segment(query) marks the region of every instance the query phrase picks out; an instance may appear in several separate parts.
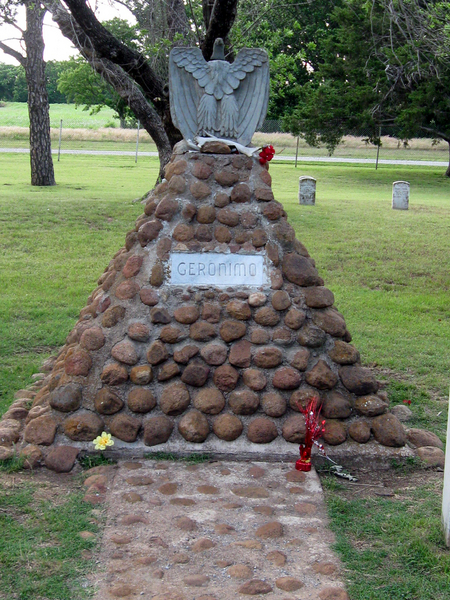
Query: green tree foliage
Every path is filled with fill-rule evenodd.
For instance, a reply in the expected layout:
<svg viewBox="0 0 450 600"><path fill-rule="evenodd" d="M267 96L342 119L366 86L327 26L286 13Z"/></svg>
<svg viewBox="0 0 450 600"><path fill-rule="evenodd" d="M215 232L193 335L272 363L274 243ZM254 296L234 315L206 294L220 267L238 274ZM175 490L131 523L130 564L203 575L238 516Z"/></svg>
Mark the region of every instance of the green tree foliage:
<svg viewBox="0 0 450 600"><path fill-rule="evenodd" d="M120 126L123 127L134 125L136 120L126 103L90 66L81 58L72 60L67 62L66 67L61 73L58 80L58 91L66 98L68 102L74 102L77 106L84 105L84 110L90 110L93 114L100 111L105 106L112 108L116 112L120 122Z"/></svg>
<svg viewBox="0 0 450 600"><path fill-rule="evenodd" d="M329 15L329 34L321 39L318 65L314 67L310 80L298 89L298 106L285 120L285 125L293 134L302 136L311 145L325 144L331 154L343 136L363 128L370 142L379 144L380 126L405 142L413 136L425 136L450 143L450 54L444 50L450 39L450 28L435 28L426 10L421 19L419 10L403 15L393 9L394 1L345 0L341 6L335 6ZM435 39L432 46L430 39L438 29L440 33L442 51L437 51L439 44ZM409 0L406 4L409 8L416 4L416 0ZM397 8L406 5L398 1ZM446 174L450 176L450 166Z"/></svg>
<svg viewBox="0 0 450 600"><path fill-rule="evenodd" d="M28 97L28 93L25 70L22 66L9 65L0 63L0 100L6 101L23 102L27 102ZM49 103L63 103L67 101L66 96L57 89L57 83L60 75L66 67L67 61L50 61L46 63L46 86L49 99Z"/></svg>

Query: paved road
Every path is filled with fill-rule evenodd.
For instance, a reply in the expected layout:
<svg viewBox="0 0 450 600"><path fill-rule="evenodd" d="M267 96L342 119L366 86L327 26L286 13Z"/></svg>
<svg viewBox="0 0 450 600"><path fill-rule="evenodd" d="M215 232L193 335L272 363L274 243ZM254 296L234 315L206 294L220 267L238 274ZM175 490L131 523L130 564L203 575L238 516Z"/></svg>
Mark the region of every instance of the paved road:
<svg viewBox="0 0 450 600"><path fill-rule="evenodd" d="M336 163L371 164L375 164L377 160L365 158L327 157L298 156L298 162L313 162ZM378 164L383 165L422 166L442 167L445 168L449 165L444 161L412 160L400 160L380 159ZM84 150L61 150L61 154L120 156L135 156L135 152L131 151ZM29 149L23 148L0 148L0 153L29 153ZM279 155L274 157L274 160L281 161L295 161L295 156ZM139 152L139 157L158 156L158 152ZM52 154L57 154L58 150L52 150Z"/></svg>

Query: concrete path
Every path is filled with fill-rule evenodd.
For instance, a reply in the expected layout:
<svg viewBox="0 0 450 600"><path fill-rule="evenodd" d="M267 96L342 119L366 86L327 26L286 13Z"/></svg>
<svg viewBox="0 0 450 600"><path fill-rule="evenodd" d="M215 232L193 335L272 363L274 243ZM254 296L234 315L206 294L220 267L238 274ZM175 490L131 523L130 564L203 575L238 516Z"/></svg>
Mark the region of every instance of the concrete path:
<svg viewBox="0 0 450 600"><path fill-rule="evenodd" d="M376 159L360 158L303 156L298 156L298 162L313 162L336 163L370 164L375 165ZM448 163L444 161L414 160L400 160L380 159L377 164L384 165L428 166L447 168ZM131 151L84 150L61 150L61 154L120 156L135 156L135 152ZM0 153L29 153L29 149L23 148L0 148ZM278 161L295 161L295 156L276 155L273 160ZM158 156L158 152L139 152L138 157ZM52 154L57 155L58 150L52 150Z"/></svg>
<svg viewBox="0 0 450 600"><path fill-rule="evenodd" d="M328 528L322 489L316 471L305 474L294 471L292 463L236 462L214 461L193 465L182 462L144 460L140 462L121 462L117 466L95 468L88 474L86 500L106 500L107 522L100 548L98 569L92 582L96 589L95 600L105 600L117 598L155 600L231 600L252 597L282 600L349 600L340 576L340 564L330 547L335 538Z"/></svg>

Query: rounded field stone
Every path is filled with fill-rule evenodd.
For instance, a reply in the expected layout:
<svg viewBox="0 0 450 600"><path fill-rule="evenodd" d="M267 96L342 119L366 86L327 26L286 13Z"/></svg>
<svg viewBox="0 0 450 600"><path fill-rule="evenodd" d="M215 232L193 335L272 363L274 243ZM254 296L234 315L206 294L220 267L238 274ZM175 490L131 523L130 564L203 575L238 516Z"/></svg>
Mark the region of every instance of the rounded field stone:
<svg viewBox="0 0 450 600"><path fill-rule="evenodd" d="M238 213L233 210L229 208L223 208L217 212L217 220L223 224L229 227L234 227L239 224L240 217Z"/></svg>
<svg viewBox="0 0 450 600"><path fill-rule="evenodd" d="M177 321L184 324L191 324L198 320L200 315L199 310L197 306L191 306L183 306L179 308L174 311L174 316Z"/></svg>
<svg viewBox="0 0 450 600"><path fill-rule="evenodd" d="M300 345L314 348L322 346L326 340L326 335L324 331L317 327L309 323L302 327L299 331L297 336L297 340Z"/></svg>
<svg viewBox="0 0 450 600"><path fill-rule="evenodd" d="M225 406L225 399L222 393L217 388L204 388L198 392L193 401L194 407L204 413L212 415L219 414Z"/></svg>
<svg viewBox="0 0 450 600"><path fill-rule="evenodd" d="M246 325L242 321L228 320L224 320L220 328L220 335L224 341L228 343L243 337L246 333Z"/></svg>
<svg viewBox="0 0 450 600"><path fill-rule="evenodd" d="M271 592L273 588L265 581L256 579L252 579L244 584L238 588L238 593L245 595L252 595L267 594Z"/></svg>
<svg viewBox="0 0 450 600"><path fill-rule="evenodd" d="M52 444L56 435L57 423L50 415L45 415L36 418L29 422L25 429L24 436L25 441L31 444L48 446Z"/></svg>
<svg viewBox="0 0 450 600"><path fill-rule="evenodd" d="M130 338L136 341L143 342L147 341L149 337L150 333L149 327L145 323L135 322L129 325L127 333Z"/></svg>
<svg viewBox="0 0 450 600"><path fill-rule="evenodd" d="M379 386L377 381L371 371L367 368L357 366L344 366L339 369L339 375L345 387L351 392L358 396L363 396L378 392L377 391Z"/></svg>
<svg viewBox="0 0 450 600"><path fill-rule="evenodd" d="M293 330L298 330L303 324L305 322L306 316L305 312L301 310L295 308L291 308L287 313L284 319L284 322L286 326Z"/></svg>
<svg viewBox="0 0 450 600"><path fill-rule="evenodd" d="M268 235L264 229L255 229L252 234L252 238L251 239L252 243L255 248L259 248L265 245L268 239Z"/></svg>
<svg viewBox="0 0 450 600"><path fill-rule="evenodd" d="M405 429L399 420L392 413L388 413L375 417L372 422L372 431L376 440L382 445L390 447L401 447L405 445L407 440Z"/></svg>
<svg viewBox="0 0 450 600"><path fill-rule="evenodd" d="M139 358L138 354L134 345L132 342L125 340L114 345L111 351L111 354L114 359L122 363L129 365L133 365L137 363Z"/></svg>
<svg viewBox="0 0 450 600"><path fill-rule="evenodd" d="M224 391L229 391L233 390L236 386L239 377L239 373L232 366L228 365L223 365L216 368L214 373L213 380L215 385L219 390Z"/></svg>
<svg viewBox="0 0 450 600"><path fill-rule="evenodd" d="M435 433L425 430L414 428L408 430L407 435L408 442L414 446L418 448L427 446L429 447L433 446L438 448L443 449L444 445L440 439Z"/></svg>
<svg viewBox="0 0 450 600"><path fill-rule="evenodd" d="M152 368L148 365L143 365L141 366L137 366L132 368L130 372L130 378L131 382L137 385L146 385L152 381L153 377L153 373Z"/></svg>
<svg viewBox="0 0 450 600"><path fill-rule="evenodd" d="M92 441L101 433L104 427L104 424L101 418L93 413L85 413L77 414L66 419L63 424L64 431L65 435L74 441Z"/></svg>
<svg viewBox="0 0 450 600"><path fill-rule="evenodd" d="M203 347L200 353L204 361L210 365L218 366L224 363L227 357L228 352L228 348L224 344L214 343L210 343Z"/></svg>
<svg viewBox="0 0 450 600"><path fill-rule="evenodd" d="M253 569L244 564L235 564L228 568L227 572L232 578L239 579L246 579L250 578L253 574Z"/></svg>
<svg viewBox="0 0 450 600"><path fill-rule="evenodd" d="M297 443L299 444L303 442L305 438L306 430L305 419L303 415L293 415L286 420L283 425L282 430L282 435L285 440L292 443Z"/></svg>
<svg viewBox="0 0 450 600"><path fill-rule="evenodd" d="M158 204L155 211L155 216L162 220L167 221L171 221L174 216L178 212L179 206L177 201L169 196L165 196ZM170 181L169 188L173 191L183 191L185 186L185 182L183 178L178 176L174 176ZM178 190L175 189L176 187L183 188L183 190L178 189Z"/></svg>
<svg viewBox="0 0 450 600"><path fill-rule="evenodd" d="M81 449L65 445L51 448L45 459L45 463L48 468L58 473L70 472L74 465L77 457Z"/></svg>
<svg viewBox="0 0 450 600"><path fill-rule="evenodd" d="M128 415L121 414L115 416L110 423L110 431L112 435L123 441L130 443L134 442L137 438L138 433L141 427L141 422L137 419Z"/></svg>
<svg viewBox="0 0 450 600"><path fill-rule="evenodd" d="M300 384L302 379L302 375L297 370L290 367L282 367L276 371L273 377L272 382L273 386L279 389L288 390L292 390L298 388Z"/></svg>
<svg viewBox="0 0 450 600"><path fill-rule="evenodd" d="M102 322L102 326L107 328L111 328L118 324L124 317L126 312L125 307L121 306L114 306L107 309L103 315Z"/></svg>
<svg viewBox="0 0 450 600"><path fill-rule="evenodd" d="M428 466L435 467L439 467L443 469L445 466L445 453L441 449L434 446L425 446L417 448L417 454L420 459L425 462Z"/></svg>
<svg viewBox="0 0 450 600"><path fill-rule="evenodd" d="M303 371L307 370L308 363L310 356L310 351L305 348L301 348L301 349L296 351L292 357L290 361L291 366L298 370Z"/></svg>
<svg viewBox="0 0 450 600"><path fill-rule="evenodd" d="M180 222L175 228L173 232L173 238L180 242L187 242L191 240L194 236L194 228L190 225L185 224Z"/></svg>
<svg viewBox="0 0 450 600"><path fill-rule="evenodd" d="M284 255L282 263L282 270L283 274L290 282L300 286L313 286L323 283L317 271L308 258L305 257L298 254L290 253Z"/></svg>
<svg viewBox="0 0 450 600"><path fill-rule="evenodd" d="M176 527L182 530L183 531L194 531L198 529L197 523L193 520L188 517L184 516L178 518L175 523ZM187 562L189 561L184 561Z"/></svg>
<svg viewBox="0 0 450 600"><path fill-rule="evenodd" d="M162 365L158 374L158 381L166 381L179 374L180 370L179 366L173 361L169 361Z"/></svg>
<svg viewBox="0 0 450 600"><path fill-rule="evenodd" d="M313 308L325 308L334 305L334 296L332 292L325 287L321 286L315 286L304 289L305 302L308 307Z"/></svg>
<svg viewBox="0 0 450 600"><path fill-rule="evenodd" d="M203 205L198 208L196 217L198 222L202 224L210 224L214 222L216 215L216 211L214 207L209 205Z"/></svg>
<svg viewBox="0 0 450 600"><path fill-rule="evenodd" d="M171 317L167 309L160 307L155 306L151 309L150 314L151 319L153 323L158 324L167 324L171 322Z"/></svg>
<svg viewBox="0 0 450 600"><path fill-rule="evenodd" d="M99 390L96 395L94 399L94 404L95 408L98 413L106 415L110 415L119 412L123 408L124 404L122 400L118 395L108 388L104 387Z"/></svg>
<svg viewBox="0 0 450 600"><path fill-rule="evenodd" d="M141 288L140 293L139 291L140 298L142 303L149 306L155 306L159 301L159 296L157 292L152 288Z"/></svg>
<svg viewBox="0 0 450 600"><path fill-rule="evenodd" d="M260 325L266 327L273 327L279 322L280 318L279 314L273 308L269 307L262 307L257 310L254 316L254 320Z"/></svg>
<svg viewBox="0 0 450 600"><path fill-rule="evenodd" d="M260 391L266 387L267 383L266 377L263 372L257 369L249 368L244 370L243 376L243 380L244 384L252 390L256 391Z"/></svg>
<svg viewBox="0 0 450 600"><path fill-rule="evenodd" d="M173 416L179 415L183 413L189 405L190 401L189 391L184 383L174 383L165 388L162 393L160 399L160 407L163 412L168 415Z"/></svg>
<svg viewBox="0 0 450 600"><path fill-rule="evenodd" d="M216 194L215 198L214 205L219 208L223 208L229 204L230 203L230 199L228 195L222 192L220 192Z"/></svg>
<svg viewBox="0 0 450 600"><path fill-rule="evenodd" d="M218 323L220 320L221 309L219 304L208 302L204 302L202 310L202 319L210 323Z"/></svg>
<svg viewBox="0 0 450 600"><path fill-rule="evenodd" d="M348 433L352 439L359 443L365 443L370 440L371 432L371 428L368 422L362 420L358 420L350 424L348 428Z"/></svg>
<svg viewBox="0 0 450 600"><path fill-rule="evenodd" d="M191 183L189 188L191 193L196 199L201 200L209 196L211 192L211 188L207 184L202 181L196 181Z"/></svg>
<svg viewBox="0 0 450 600"><path fill-rule="evenodd" d="M160 340L165 343L174 344L186 337L182 330L180 328L168 325L166 325L161 329L160 334Z"/></svg>
<svg viewBox="0 0 450 600"><path fill-rule="evenodd" d="M263 417L260 417L255 419L249 424L247 432L247 437L251 442L260 444L272 442L278 435L277 429L273 421Z"/></svg>
<svg viewBox="0 0 450 600"><path fill-rule="evenodd" d="M337 419L343 419L347 418L351 415L352 409L349 399L337 392L331 392L326 395L322 404L322 416L326 418Z"/></svg>
<svg viewBox="0 0 450 600"><path fill-rule="evenodd" d="M220 439L227 441L233 441L239 437L242 433L243 429L243 425L239 418L233 415L229 414L222 414L215 419L213 423L213 431L216 436Z"/></svg>
<svg viewBox="0 0 450 600"><path fill-rule="evenodd" d="M239 300L231 300L226 307L227 312L234 318L240 320L248 320L251 316L251 310L249 306L248 302Z"/></svg>
<svg viewBox="0 0 450 600"><path fill-rule="evenodd" d="M82 387L75 383L71 383L57 388L49 395L49 403L52 408L61 412L69 412L77 410L81 406L82 396Z"/></svg>
<svg viewBox="0 0 450 600"><path fill-rule="evenodd" d="M151 365L156 365L166 360L169 356L168 351L165 345L161 341L157 340L158 341L153 342L149 348L147 352L147 360Z"/></svg>
<svg viewBox="0 0 450 600"><path fill-rule="evenodd" d="M232 365L243 368L250 366L251 356L251 344L246 340L241 340L231 346L229 357L229 361Z"/></svg>
<svg viewBox="0 0 450 600"><path fill-rule="evenodd" d="M227 227L225 226L219 226L214 229L214 236L216 240L220 243L228 243L231 241L232 237L231 233Z"/></svg>
<svg viewBox="0 0 450 600"><path fill-rule="evenodd" d="M247 184L241 183L234 186L231 192L230 198L232 202L239 203L244 203L250 201L251 197L251 191Z"/></svg>
<svg viewBox="0 0 450 600"><path fill-rule="evenodd" d="M261 328L256 328L251 330L250 335L250 339L251 343L260 345L268 343L270 339L270 335L268 330Z"/></svg>
<svg viewBox="0 0 450 600"><path fill-rule="evenodd" d="M366 396L361 396L356 399L355 404L355 411L364 416L371 417L377 416L387 412L388 406L382 399L375 395L370 395Z"/></svg>
<svg viewBox="0 0 450 600"><path fill-rule="evenodd" d="M349 600L349 596L344 589L336 587L328 587L323 589L323 590L319 592L319 596L320 600Z"/></svg>
<svg viewBox="0 0 450 600"><path fill-rule="evenodd" d="M261 401L261 407L265 414L271 417L277 418L285 414L287 408L287 404L285 399L278 393L274 392L270 392L263 395Z"/></svg>
<svg viewBox="0 0 450 600"><path fill-rule="evenodd" d="M253 392L249 390L239 390L231 393L229 399L229 406L234 413L240 415L249 415L254 413L258 409L259 403L259 397Z"/></svg>
<svg viewBox="0 0 450 600"><path fill-rule="evenodd" d="M151 241L152 241L158 237L159 233L163 227L162 223L158 220L153 220L145 223L139 227L138 234L138 239L141 246L144 247Z"/></svg>
<svg viewBox="0 0 450 600"><path fill-rule="evenodd" d="M220 491L217 487L210 485L201 485L197 487L197 491L202 494L211 495L216 494Z"/></svg>
<svg viewBox="0 0 450 600"><path fill-rule="evenodd" d="M144 427L144 443L148 446L152 446L164 443L169 439L173 429L173 423L166 417L161 416L157 417L154 417L145 422Z"/></svg>
<svg viewBox="0 0 450 600"><path fill-rule="evenodd" d="M275 565L276 566L281 567L285 565L286 563L287 558L285 554L279 551L273 551L268 553L266 557L268 561Z"/></svg>
<svg viewBox="0 0 450 600"><path fill-rule="evenodd" d="M125 366L117 363L113 363L106 366L103 370L100 377L102 382L107 385L113 386L122 384L128 380L128 372Z"/></svg>
<svg viewBox="0 0 450 600"><path fill-rule="evenodd" d="M123 300L130 300L135 297L138 292L140 288L136 281L131 279L124 281L118 285L115 291L116 298Z"/></svg>
<svg viewBox="0 0 450 600"><path fill-rule="evenodd" d="M291 300L288 293L284 291L279 290L274 293L272 297L272 305L274 309L280 311L285 310L291 306Z"/></svg>
<svg viewBox="0 0 450 600"><path fill-rule="evenodd" d="M360 355L357 349L353 346L343 341L339 340L335 340L334 347L329 351L329 355L332 360L337 363L341 365L350 365L356 363L360 360Z"/></svg>
<svg viewBox="0 0 450 600"><path fill-rule="evenodd" d="M268 346L264 347L258 348L254 355L253 360L254 364L258 367L263 368L273 368L280 365L283 359L283 355L282 351L278 348L273 346Z"/></svg>
<svg viewBox="0 0 450 600"><path fill-rule="evenodd" d="M205 585L209 582L209 578L205 575L201 574L194 574L190 575L187 575L187 576L183 578L183 581L187 586L200 587Z"/></svg>
<svg viewBox="0 0 450 600"><path fill-rule="evenodd" d="M191 547L191 551L195 553L198 553L212 548L216 546L216 543L211 540L212 539L206 538L199 538Z"/></svg>
<svg viewBox="0 0 450 600"><path fill-rule="evenodd" d="M210 431L208 422L205 416L199 410L191 410L185 414L179 422L178 429L181 435L189 442L200 443L204 442L208 436Z"/></svg>
<svg viewBox="0 0 450 600"><path fill-rule="evenodd" d="M347 431L345 426L342 422L335 420L326 420L325 425L325 429L323 434L323 438L325 442L331 445L338 445L344 442L347 438Z"/></svg>
<svg viewBox="0 0 450 600"><path fill-rule="evenodd" d="M23 448L20 452L20 456L23 460L23 469L34 469L40 464L43 457L43 454L40 448L37 445L31 444ZM13 449L7 448L0 448L0 460L6 460L13 457L14 453ZM2 456L1 450L9 450L12 452L10 454L6 453Z"/></svg>
<svg viewBox="0 0 450 600"><path fill-rule="evenodd" d="M127 259L126 263L122 270L122 274L127 278L133 277L138 274L143 263L143 256L133 255Z"/></svg>
<svg viewBox="0 0 450 600"><path fill-rule="evenodd" d="M80 376L86 376L88 375L93 363L89 353L85 349L80 348L74 351L65 358L64 365L65 371L67 375Z"/></svg>
<svg viewBox="0 0 450 600"><path fill-rule="evenodd" d="M316 364L310 371L306 372L305 377L307 383L312 386L320 390L331 389L335 386L338 380L338 376L333 372L324 360L320 359Z"/></svg>
<svg viewBox="0 0 450 600"><path fill-rule="evenodd" d="M197 178L200 179L205 180L209 178L209 176L213 173L212 168L202 161L198 160L195 164L192 170L193 175Z"/></svg>
<svg viewBox="0 0 450 600"><path fill-rule="evenodd" d="M198 321L190 326L189 334L191 339L202 342L207 342L214 338L217 334L214 325L206 321Z"/></svg>
<svg viewBox="0 0 450 600"><path fill-rule="evenodd" d="M279 538L283 536L283 527L281 523L274 521L264 524L266 525L261 526L256 530L255 535L263 539L270 539Z"/></svg>
<svg viewBox="0 0 450 600"><path fill-rule="evenodd" d="M203 363L199 362L193 362L188 365L184 370L181 376L181 380L185 383L192 386L197 387L202 387L205 383L208 377L210 370L208 366Z"/></svg>
<svg viewBox="0 0 450 600"><path fill-rule="evenodd" d="M150 390L143 388L134 388L129 392L127 400L128 408L132 411L136 413L144 414L150 412L156 405L156 398Z"/></svg>
<svg viewBox="0 0 450 600"><path fill-rule="evenodd" d="M182 348L174 351L173 357L176 362L183 364L188 364L189 360L198 354L199 350L198 346L188 344Z"/></svg>
<svg viewBox="0 0 450 600"><path fill-rule="evenodd" d="M286 477L286 481L290 482L294 482L298 483L299 482L303 482L306 480L306 476L303 472L295 470L291 470L293 471L288 471L285 476Z"/></svg>
<svg viewBox="0 0 450 600"><path fill-rule="evenodd" d="M284 591L290 592L295 591L299 589L304 586L304 583L297 579L289 576L277 578L275 582L276 587Z"/></svg>
<svg viewBox="0 0 450 600"><path fill-rule="evenodd" d="M257 292L250 294L250 295L248 299L248 304L253 307L260 307L264 305L266 303L267 299L266 294L265 294L261 292Z"/></svg>
<svg viewBox="0 0 450 600"><path fill-rule="evenodd" d="M99 349L103 347L105 343L105 337L101 328L97 326L94 326L84 331L81 336L80 341L80 346L90 351L94 351Z"/></svg>

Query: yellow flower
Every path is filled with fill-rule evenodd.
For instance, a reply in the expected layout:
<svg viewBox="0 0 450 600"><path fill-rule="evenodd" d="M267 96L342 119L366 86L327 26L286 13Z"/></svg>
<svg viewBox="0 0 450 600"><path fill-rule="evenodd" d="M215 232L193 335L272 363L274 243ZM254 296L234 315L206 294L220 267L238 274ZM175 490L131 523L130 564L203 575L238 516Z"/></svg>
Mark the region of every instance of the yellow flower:
<svg viewBox="0 0 450 600"><path fill-rule="evenodd" d="M105 432L101 432L103 433L92 441L94 445L96 450L105 450L106 447L114 445L114 441L111 438L111 434Z"/></svg>

